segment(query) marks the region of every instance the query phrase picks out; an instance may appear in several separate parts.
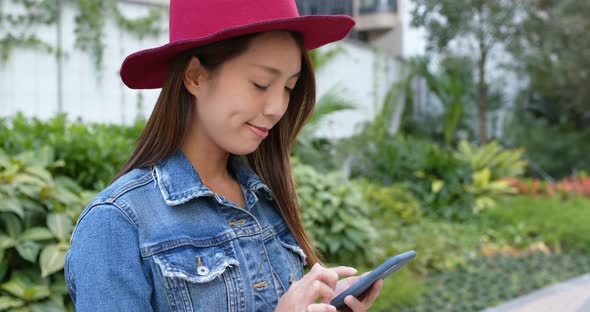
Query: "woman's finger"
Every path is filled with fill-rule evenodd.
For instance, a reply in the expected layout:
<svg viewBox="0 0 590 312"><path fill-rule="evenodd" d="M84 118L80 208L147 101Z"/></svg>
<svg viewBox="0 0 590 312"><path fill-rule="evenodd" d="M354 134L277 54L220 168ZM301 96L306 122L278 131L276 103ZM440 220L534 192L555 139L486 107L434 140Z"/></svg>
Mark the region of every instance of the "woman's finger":
<svg viewBox="0 0 590 312"><path fill-rule="evenodd" d="M312 280L320 280L331 288L334 289L339 277L337 273L322 266L318 263L316 263L305 277Z"/></svg>
<svg viewBox="0 0 590 312"><path fill-rule="evenodd" d="M346 277L351 276L357 273L357 271L355 268L344 266L338 266L336 267L328 268L328 269L333 271L340 277Z"/></svg>
<svg viewBox="0 0 590 312"><path fill-rule="evenodd" d="M313 280L319 280L323 282L334 290L339 279L340 275L345 276L352 275L356 273L356 269L348 267L341 266L332 268L326 268L317 263L316 263L309 272L306 276Z"/></svg>
<svg viewBox="0 0 590 312"><path fill-rule="evenodd" d="M337 311L335 307L331 305L327 304L319 303L315 303L307 306L306 311L307 312L335 312Z"/></svg>
<svg viewBox="0 0 590 312"><path fill-rule="evenodd" d="M312 285L313 290L314 294L314 297L321 297L322 304L323 303L329 303L330 298L334 297L333 296L334 290L327 285L318 280L315 280Z"/></svg>
<svg viewBox="0 0 590 312"><path fill-rule="evenodd" d="M373 301L376 299L380 292L382 288L384 283L383 279L378 279L372 286L369 290L367 295L366 295L364 299L362 299L363 304L368 307L372 305Z"/></svg>
<svg viewBox="0 0 590 312"><path fill-rule="evenodd" d="M363 312L367 310L367 309L362 302L361 302L353 296L352 295L348 295L350 296L345 297L344 301L345 303L352 311L357 312Z"/></svg>

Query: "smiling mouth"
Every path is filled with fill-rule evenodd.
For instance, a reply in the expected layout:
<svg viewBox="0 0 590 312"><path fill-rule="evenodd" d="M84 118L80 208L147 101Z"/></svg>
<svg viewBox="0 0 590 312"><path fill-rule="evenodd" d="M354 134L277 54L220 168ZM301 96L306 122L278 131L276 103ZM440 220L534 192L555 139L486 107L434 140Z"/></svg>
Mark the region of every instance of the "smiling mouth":
<svg viewBox="0 0 590 312"><path fill-rule="evenodd" d="M262 139L266 138L268 136L269 130L268 128L261 127L255 126L251 124L247 123L248 126L253 133Z"/></svg>

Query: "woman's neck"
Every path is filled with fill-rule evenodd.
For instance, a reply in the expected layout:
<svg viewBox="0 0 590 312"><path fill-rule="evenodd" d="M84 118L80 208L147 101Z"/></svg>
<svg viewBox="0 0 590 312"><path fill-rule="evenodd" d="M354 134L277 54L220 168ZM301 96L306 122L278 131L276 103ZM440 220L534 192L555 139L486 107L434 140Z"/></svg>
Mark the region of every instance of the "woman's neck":
<svg viewBox="0 0 590 312"><path fill-rule="evenodd" d="M188 139L185 144L182 145L181 149L191 163L193 167L198 173L204 184L216 184L222 181L227 181L232 178L227 169L229 158L229 153L221 149L216 144L198 144L203 141L196 139Z"/></svg>

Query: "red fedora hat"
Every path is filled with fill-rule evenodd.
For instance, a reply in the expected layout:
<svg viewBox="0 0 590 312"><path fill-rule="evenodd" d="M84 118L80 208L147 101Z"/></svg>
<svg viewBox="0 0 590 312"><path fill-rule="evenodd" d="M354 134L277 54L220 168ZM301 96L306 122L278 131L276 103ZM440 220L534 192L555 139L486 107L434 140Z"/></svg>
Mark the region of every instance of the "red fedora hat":
<svg viewBox="0 0 590 312"><path fill-rule="evenodd" d="M306 50L311 50L331 42L337 41L345 37L356 23L352 17L345 15L318 15L300 16L294 0L170 0L169 43L158 47L139 51L127 56L121 67L120 74L124 83L131 89L144 89L161 88L166 78L171 60L182 51L224 39L261 31L278 30L290 30L303 33Z"/></svg>

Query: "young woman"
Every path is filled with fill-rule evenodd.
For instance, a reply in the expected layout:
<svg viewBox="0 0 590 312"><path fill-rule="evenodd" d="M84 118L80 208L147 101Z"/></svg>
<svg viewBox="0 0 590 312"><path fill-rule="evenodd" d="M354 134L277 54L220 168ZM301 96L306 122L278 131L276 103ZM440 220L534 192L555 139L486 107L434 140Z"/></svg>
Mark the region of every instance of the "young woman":
<svg viewBox="0 0 590 312"><path fill-rule="evenodd" d="M313 111L315 99L315 78L308 50L346 37L355 22L348 16L299 16L293 0L172 0L170 4L170 44L138 52L127 57L121 68L122 79L129 88L162 88L160 96L132 155L117 177L91 201L81 214L71 239L71 247L66 256L65 273L68 289L78 311L335 311L328 301L360 278L352 267L323 267L302 225L290 169L290 148L297 134ZM380 291L383 281L378 281L362 301L350 296L345 301L353 311L366 311ZM303 274L304 264L312 266L308 274Z"/></svg>

